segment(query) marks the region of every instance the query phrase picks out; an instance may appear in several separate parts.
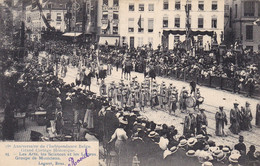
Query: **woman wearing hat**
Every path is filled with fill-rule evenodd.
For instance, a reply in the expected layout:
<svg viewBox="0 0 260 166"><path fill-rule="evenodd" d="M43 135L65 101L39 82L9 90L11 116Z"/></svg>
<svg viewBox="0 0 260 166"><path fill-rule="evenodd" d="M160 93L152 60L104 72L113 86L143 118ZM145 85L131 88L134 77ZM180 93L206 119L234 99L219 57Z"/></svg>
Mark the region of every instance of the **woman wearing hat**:
<svg viewBox="0 0 260 166"><path fill-rule="evenodd" d="M110 141L107 143L110 143L115 140L115 150L119 158L119 165L123 165L121 163L122 161L125 149L126 139L127 141L128 137L124 128L125 128L125 125L127 125L127 121L122 118L122 119L119 120L119 126L115 131L113 135L111 137Z"/></svg>

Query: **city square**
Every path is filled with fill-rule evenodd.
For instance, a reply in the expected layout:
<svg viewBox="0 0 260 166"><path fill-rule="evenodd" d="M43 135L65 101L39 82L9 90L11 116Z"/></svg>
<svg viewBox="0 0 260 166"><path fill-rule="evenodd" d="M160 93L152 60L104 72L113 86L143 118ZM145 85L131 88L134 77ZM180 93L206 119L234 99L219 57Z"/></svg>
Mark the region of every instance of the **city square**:
<svg viewBox="0 0 260 166"><path fill-rule="evenodd" d="M226 0L201 1L185 0L87 0L63 1L55 0L11 1L1 1L1 63L0 112L1 132L0 137L2 141L33 142L94 141L99 142L99 165L137 166L150 165L215 165L260 165L260 144L258 140L260 133L260 80L259 76L260 58L259 52L260 48L260 1L244 0L240 1Z"/></svg>

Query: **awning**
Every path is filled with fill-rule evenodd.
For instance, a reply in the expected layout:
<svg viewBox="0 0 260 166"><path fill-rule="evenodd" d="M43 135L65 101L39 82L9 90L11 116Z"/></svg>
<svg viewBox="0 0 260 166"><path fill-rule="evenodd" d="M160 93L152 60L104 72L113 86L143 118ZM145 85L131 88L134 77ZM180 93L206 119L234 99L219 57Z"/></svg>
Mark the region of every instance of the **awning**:
<svg viewBox="0 0 260 166"><path fill-rule="evenodd" d="M83 33L75 32L67 32L69 33L64 33L63 36L72 37L76 36L75 37L82 35L81 34Z"/></svg>
<svg viewBox="0 0 260 166"><path fill-rule="evenodd" d="M109 36L106 37L102 36L101 36L99 40L99 45L105 45L106 43L107 42L109 46L115 46L117 42L117 46L119 43L119 37Z"/></svg>
<svg viewBox="0 0 260 166"><path fill-rule="evenodd" d="M169 34L176 35L176 34L180 35L184 35L186 34L186 30L164 30L163 33L164 36L168 36ZM194 36L203 35L207 35L212 37L214 35L214 31L191 31L190 34Z"/></svg>
<svg viewBox="0 0 260 166"><path fill-rule="evenodd" d="M103 30L107 29L108 25L109 24L103 24L101 28Z"/></svg>

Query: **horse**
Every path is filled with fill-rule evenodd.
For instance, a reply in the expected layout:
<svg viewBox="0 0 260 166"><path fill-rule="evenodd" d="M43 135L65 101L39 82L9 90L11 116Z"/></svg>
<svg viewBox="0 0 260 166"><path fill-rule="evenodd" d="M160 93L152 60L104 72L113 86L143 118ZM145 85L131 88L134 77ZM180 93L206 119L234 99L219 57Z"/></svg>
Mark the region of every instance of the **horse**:
<svg viewBox="0 0 260 166"><path fill-rule="evenodd" d="M130 80L131 78L131 71L133 66L132 65L130 60L125 62L124 63L122 69L121 79L122 78L124 74L124 78L128 80L128 75Z"/></svg>
<svg viewBox="0 0 260 166"><path fill-rule="evenodd" d="M84 77L82 83L84 86L85 84L85 91L87 86L89 87L89 92L90 90L91 82L91 78L95 78L95 74L92 72L90 72L87 76L84 72Z"/></svg>

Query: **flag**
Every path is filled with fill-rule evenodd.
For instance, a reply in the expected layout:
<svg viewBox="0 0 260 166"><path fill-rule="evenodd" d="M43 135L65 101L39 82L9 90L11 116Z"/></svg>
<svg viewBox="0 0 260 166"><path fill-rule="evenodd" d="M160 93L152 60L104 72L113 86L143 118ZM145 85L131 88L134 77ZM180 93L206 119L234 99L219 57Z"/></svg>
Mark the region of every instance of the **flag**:
<svg viewBox="0 0 260 166"><path fill-rule="evenodd" d="M140 29L142 27L141 24L141 14L140 17L138 21L138 25Z"/></svg>
<svg viewBox="0 0 260 166"><path fill-rule="evenodd" d="M255 25L256 25L260 26L260 18L257 19L257 20L252 23Z"/></svg>

